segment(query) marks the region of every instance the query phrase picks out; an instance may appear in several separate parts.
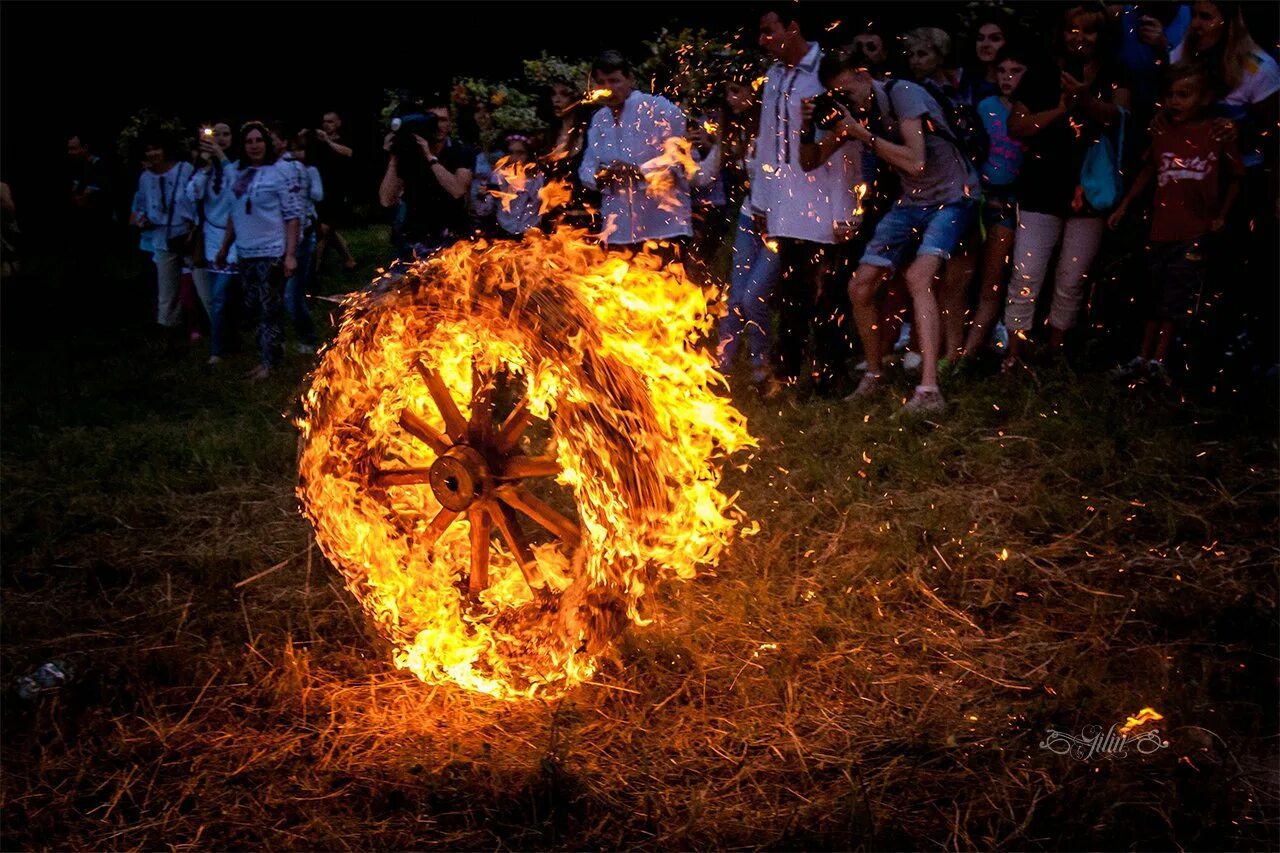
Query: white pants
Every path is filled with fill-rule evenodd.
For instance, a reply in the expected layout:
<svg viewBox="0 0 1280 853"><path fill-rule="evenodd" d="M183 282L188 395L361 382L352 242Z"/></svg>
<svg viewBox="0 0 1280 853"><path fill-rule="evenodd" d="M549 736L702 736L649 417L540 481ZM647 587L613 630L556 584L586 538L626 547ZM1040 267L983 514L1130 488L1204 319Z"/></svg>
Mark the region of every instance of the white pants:
<svg viewBox="0 0 1280 853"><path fill-rule="evenodd" d="M1013 252L1014 260L1005 313L1005 325L1009 331L1028 331L1032 327L1037 299L1046 276L1047 268L1055 246L1061 236L1062 246L1054 277L1054 289L1049 319L1050 327L1065 332L1073 327L1084 299L1084 279L1099 249L1104 225L1102 217L1074 217L1065 219L1047 214L1020 210Z"/></svg>
<svg viewBox="0 0 1280 853"><path fill-rule="evenodd" d="M180 297L182 266L182 258L179 254L167 251L155 251L152 257L156 266L158 286L157 295L157 323L162 326L172 328L182 325L182 311Z"/></svg>

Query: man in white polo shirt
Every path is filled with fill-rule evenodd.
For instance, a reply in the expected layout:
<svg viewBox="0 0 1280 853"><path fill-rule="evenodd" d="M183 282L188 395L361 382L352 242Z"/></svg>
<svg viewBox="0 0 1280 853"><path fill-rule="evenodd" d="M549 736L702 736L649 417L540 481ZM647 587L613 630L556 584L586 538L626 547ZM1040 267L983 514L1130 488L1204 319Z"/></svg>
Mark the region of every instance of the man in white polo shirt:
<svg viewBox="0 0 1280 853"><path fill-rule="evenodd" d="M812 145L812 138L802 138L802 101L825 91L816 74L822 54L819 44L805 39L793 4L778 3L759 18L759 45L775 61L768 71L762 92L756 170L752 177L752 201L769 239L778 241L784 275L779 287L779 380L794 385L802 373L811 323L816 339L817 392L825 397L839 395L849 343L847 294L832 274L844 243L856 234L861 153L857 143L845 143L809 172L802 167L802 148Z"/></svg>
<svg viewBox="0 0 1280 853"><path fill-rule="evenodd" d="M610 248L638 248L645 240L677 240L691 235L689 180L677 164L645 165L665 155L668 140L685 136L685 118L677 106L663 97L635 91L635 74L626 59L616 51L605 51L592 64L593 86L611 92L592 119L579 175L584 185L602 193L603 239ZM655 194L650 185L654 170L669 170L671 180L662 182L669 191Z"/></svg>

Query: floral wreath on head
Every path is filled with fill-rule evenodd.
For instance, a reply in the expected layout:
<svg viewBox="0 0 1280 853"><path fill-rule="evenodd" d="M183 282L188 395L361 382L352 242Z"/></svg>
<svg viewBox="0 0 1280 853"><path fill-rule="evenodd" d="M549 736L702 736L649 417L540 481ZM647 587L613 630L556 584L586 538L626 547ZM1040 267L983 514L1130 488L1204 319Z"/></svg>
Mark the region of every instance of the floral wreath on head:
<svg viewBox="0 0 1280 853"><path fill-rule="evenodd" d="M459 109L475 109L481 106L486 107L492 121L491 127L482 131L480 142L488 151L502 134L518 130L525 130L538 124L534 97L506 82L495 83L475 78L459 78L454 80L452 92L452 106L455 116Z"/></svg>
<svg viewBox="0 0 1280 853"><path fill-rule="evenodd" d="M549 87L555 84L564 84L577 90L585 87L590 73L590 64L587 60L572 61L556 56L550 56L544 51L539 58L523 61L525 80L539 87Z"/></svg>

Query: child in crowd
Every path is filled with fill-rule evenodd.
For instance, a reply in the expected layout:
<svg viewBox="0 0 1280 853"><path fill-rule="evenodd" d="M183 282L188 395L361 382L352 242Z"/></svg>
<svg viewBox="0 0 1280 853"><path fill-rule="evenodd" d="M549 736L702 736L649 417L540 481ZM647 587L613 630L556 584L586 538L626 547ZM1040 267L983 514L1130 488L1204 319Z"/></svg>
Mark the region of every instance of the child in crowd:
<svg viewBox="0 0 1280 853"><path fill-rule="evenodd" d="M1240 191L1244 168L1236 143L1214 139L1215 126L1207 114L1214 97L1205 68L1193 61L1181 61L1170 68L1166 118L1154 135L1142 168L1132 187L1108 220L1110 228L1118 227L1131 205L1154 180L1156 184L1152 206L1149 254L1150 286L1147 303L1147 319L1139 354L1117 374L1125 378L1137 378L1147 374L1160 381L1168 381L1165 365L1175 330L1194 314L1204 281L1207 238L1222 229L1228 214Z"/></svg>
<svg viewBox="0 0 1280 853"><path fill-rule="evenodd" d="M1014 193L1014 185L1022 164L1024 149L1022 142L1010 137L1007 126L1012 107L1011 96L1020 83L1032 58L1025 47L1007 43L997 54L995 62L999 94L984 98L978 105L978 111L989 138L988 154L981 170L983 197L982 221L987 235L983 251L978 307L964 345L965 358L973 358L983 346L1002 307L1007 263L1013 246L1017 219L1017 203ZM999 325L995 336L1000 347L1007 347L1007 333Z"/></svg>
<svg viewBox="0 0 1280 853"><path fill-rule="evenodd" d="M541 201L539 194L545 183L544 177L538 173L534 164L530 138L524 133L507 133L504 139L504 156L499 159L488 176L476 206L476 215L484 220L492 217L496 236L520 238L526 231L539 226Z"/></svg>

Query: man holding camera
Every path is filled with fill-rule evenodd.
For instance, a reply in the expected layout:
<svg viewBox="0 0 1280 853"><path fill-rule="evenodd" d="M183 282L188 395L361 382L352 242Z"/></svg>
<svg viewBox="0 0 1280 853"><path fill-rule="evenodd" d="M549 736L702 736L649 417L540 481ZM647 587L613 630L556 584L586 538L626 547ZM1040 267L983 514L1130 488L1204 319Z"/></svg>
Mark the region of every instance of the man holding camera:
<svg viewBox="0 0 1280 853"><path fill-rule="evenodd" d="M783 278L779 286L779 381L794 385L800 377L811 323L814 328L818 367L816 392L825 397L839 394L849 342L845 330L848 312L844 289L833 277L843 245L856 234L859 223L860 148L843 140L816 155L814 128L805 129L805 100L825 92L817 73L822 51L817 43L805 40L793 6L779 3L759 18L759 45L775 62L768 70L761 97L761 113L751 197L758 228L771 241L776 240L783 267Z"/></svg>
<svg viewBox="0 0 1280 853"><path fill-rule="evenodd" d="M379 200L384 207L401 206L392 236L401 260L410 261L422 257L465 237L470 229L466 206L475 160L474 154L464 146L452 142L449 137L451 127L447 104L442 101L426 102L424 110L393 119L393 129L384 140L384 149L390 153L387 169L379 189Z"/></svg>
<svg viewBox="0 0 1280 853"><path fill-rule="evenodd" d="M685 137L685 119L679 108L664 97L636 92L634 72L625 58L616 51L605 51L592 64L593 86L610 91L602 108L595 113L590 124L579 177L587 188L602 192L603 241L611 248L637 248L647 240L677 240L690 237L690 191L687 178L674 161L655 166L647 165L668 153L668 140ZM653 186L664 186L662 192L651 192L650 183L657 169L669 169L671 181L655 181Z"/></svg>
<svg viewBox="0 0 1280 853"><path fill-rule="evenodd" d="M902 185L899 199L879 222L848 288L855 319L869 368L850 398L859 399L875 396L886 387L880 371L886 341L876 302L881 284L914 253L903 273L913 304L913 322L918 334L922 357L922 379L906 407L907 412L936 413L946 409L937 381L940 320L932 283L976 215L979 181L978 174L951 134L944 110L923 88L900 79L882 83L850 59L835 55L824 60L818 73L827 86L843 95L834 106L840 116L828 146L850 139L860 142L899 173ZM853 115L865 112L878 116L875 133Z"/></svg>

